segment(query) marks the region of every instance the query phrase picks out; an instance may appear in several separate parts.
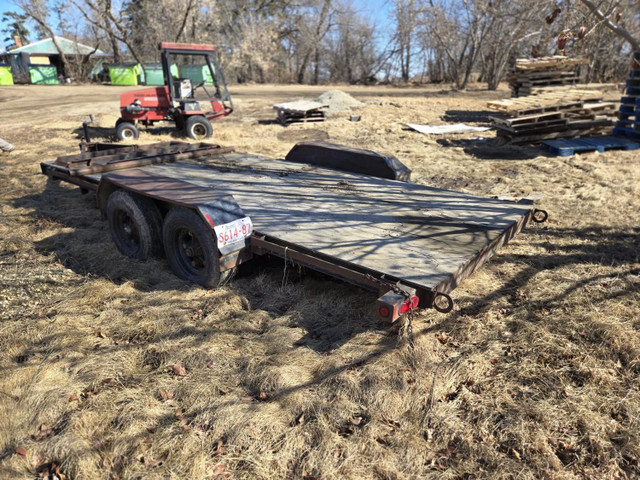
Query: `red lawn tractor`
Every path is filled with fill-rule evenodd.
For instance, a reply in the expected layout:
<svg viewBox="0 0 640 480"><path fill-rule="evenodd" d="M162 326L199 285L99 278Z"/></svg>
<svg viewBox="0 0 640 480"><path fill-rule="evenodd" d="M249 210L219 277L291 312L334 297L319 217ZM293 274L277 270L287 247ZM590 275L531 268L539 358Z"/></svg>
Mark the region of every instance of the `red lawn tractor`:
<svg viewBox="0 0 640 480"><path fill-rule="evenodd" d="M234 109L225 81L212 45L172 43L162 42L160 46L164 85L125 93L120 96L120 106L121 116L116 123L116 135L119 140L133 140L139 137L138 125L151 126L157 122L174 122L178 130L183 130L187 136L195 140L202 140L212 135L211 120L222 118L230 114ZM178 76L178 70L184 75L186 65L193 67L201 65L202 69L196 79ZM212 110L204 112L200 100L196 98L196 91L200 87L204 92L206 102L211 102ZM179 56L198 63L194 65L175 63ZM209 80L212 84L206 85Z"/></svg>

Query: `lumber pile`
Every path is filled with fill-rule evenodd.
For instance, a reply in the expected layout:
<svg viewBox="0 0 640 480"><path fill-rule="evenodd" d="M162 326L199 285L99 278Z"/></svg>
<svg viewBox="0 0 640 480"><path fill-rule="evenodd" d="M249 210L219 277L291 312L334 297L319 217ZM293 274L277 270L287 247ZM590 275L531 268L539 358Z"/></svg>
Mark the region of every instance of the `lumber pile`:
<svg viewBox="0 0 640 480"><path fill-rule="evenodd" d="M512 98L539 94L548 91L553 88L571 86L577 84L580 79L576 68L580 65L588 63L587 60L579 58L569 58L565 56L553 56L529 59L517 59L515 66L507 77L509 82Z"/></svg>
<svg viewBox="0 0 640 480"><path fill-rule="evenodd" d="M277 110L278 116L277 120L283 125L285 126L296 123L317 122L325 121L325 115L322 109L328 106L322 103L304 100L297 101L273 105L273 109Z"/></svg>
<svg viewBox="0 0 640 480"><path fill-rule="evenodd" d="M511 144L538 143L544 140L559 138L571 138L586 135L606 135L610 133L616 116L617 104L613 102L602 102L603 94L599 91L573 89L537 95L490 102L486 106L499 114L489 117L497 131L497 136Z"/></svg>

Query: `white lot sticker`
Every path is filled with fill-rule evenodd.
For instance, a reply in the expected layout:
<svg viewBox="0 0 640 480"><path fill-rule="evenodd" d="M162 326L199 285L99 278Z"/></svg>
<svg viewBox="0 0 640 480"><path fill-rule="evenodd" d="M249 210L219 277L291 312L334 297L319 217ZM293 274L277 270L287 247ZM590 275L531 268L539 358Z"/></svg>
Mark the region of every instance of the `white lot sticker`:
<svg viewBox="0 0 640 480"><path fill-rule="evenodd" d="M213 227L217 237L218 248L223 255L240 249L244 246L244 239L248 237L252 234L253 226L249 216L224 224Z"/></svg>

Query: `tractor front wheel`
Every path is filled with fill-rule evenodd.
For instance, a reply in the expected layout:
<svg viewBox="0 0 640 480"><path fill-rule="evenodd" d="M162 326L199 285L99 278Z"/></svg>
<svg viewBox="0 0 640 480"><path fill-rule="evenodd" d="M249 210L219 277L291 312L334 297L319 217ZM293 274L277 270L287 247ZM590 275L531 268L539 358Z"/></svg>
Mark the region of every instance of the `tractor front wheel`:
<svg viewBox="0 0 640 480"><path fill-rule="evenodd" d="M213 132L212 126L209 120L203 116L199 115L195 115L187 118L185 125L185 130L188 137L194 140L202 140L211 137Z"/></svg>
<svg viewBox="0 0 640 480"><path fill-rule="evenodd" d="M138 139L139 135L139 131L133 123L123 121L116 124L116 136L118 140L125 141L129 141Z"/></svg>

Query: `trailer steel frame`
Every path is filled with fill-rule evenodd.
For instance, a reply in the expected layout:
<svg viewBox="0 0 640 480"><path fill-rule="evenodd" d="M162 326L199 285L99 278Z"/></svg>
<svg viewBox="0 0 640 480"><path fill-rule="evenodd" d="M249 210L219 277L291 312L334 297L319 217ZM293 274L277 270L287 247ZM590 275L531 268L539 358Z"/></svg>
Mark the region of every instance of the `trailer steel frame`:
<svg viewBox="0 0 640 480"><path fill-rule="evenodd" d="M104 211L111 192L123 189L156 201L165 212L175 206L196 209L205 223L216 224L203 211L220 201L237 201L241 210L249 210L256 227L241 249L219 256L219 271L226 271L256 256L273 255L378 293L377 315L390 322L416 307L448 312L453 308L452 291L531 221L540 222L546 220L546 212L534 208L531 201L523 200L516 203L478 197L354 173L354 162L349 162L347 173L304 163L304 159L296 158L297 163L239 154L226 155L234 149L205 143L168 142L154 145L118 147L102 144L86 144L82 154L59 157L55 162L41 162L42 173L53 179L78 185L82 190L96 190L98 206ZM352 210L372 208L372 212L362 214L385 223L389 218L410 222L417 230L404 233L416 245L429 241L450 257L442 267L437 260L430 260L438 269L432 282L415 267L411 276L393 262L412 259L391 259L379 267L366 256L381 256L374 250L354 259L353 250L338 249L334 254L335 245L326 242L318 247L304 225L292 221L294 240L274 231L270 224L254 214L260 201L232 186L246 177L248 182L257 178L274 191L272 199L297 203L295 188L300 188L301 201L309 203L315 194L331 189L331 201L349 203ZM376 246L396 252L407 252L418 261L428 254L391 246L394 237L376 239ZM445 209L445 217L407 217L406 210L417 206L425 211L432 207ZM489 209L491 218L465 212L456 203L472 202L479 212ZM408 200L413 195L430 195L448 200L431 204ZM324 212L322 219L325 223L335 215L336 229L341 228L340 212ZM362 222L351 228L379 229L373 222ZM446 239L461 240L461 253L446 243ZM390 188L389 202L376 191L380 188ZM457 221L447 216L446 207L462 217ZM351 189L364 190L355 201ZM365 158L370 162L372 152L366 152ZM425 234L431 226L438 232ZM296 234L307 241L295 241ZM407 168L400 164L403 176ZM345 222L355 223L350 216ZM358 154L353 148L345 151ZM302 210L297 218L304 218ZM374 202L383 202L377 208Z"/></svg>

